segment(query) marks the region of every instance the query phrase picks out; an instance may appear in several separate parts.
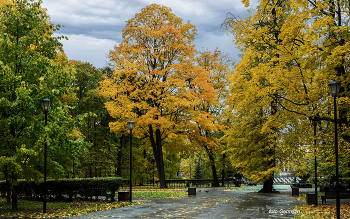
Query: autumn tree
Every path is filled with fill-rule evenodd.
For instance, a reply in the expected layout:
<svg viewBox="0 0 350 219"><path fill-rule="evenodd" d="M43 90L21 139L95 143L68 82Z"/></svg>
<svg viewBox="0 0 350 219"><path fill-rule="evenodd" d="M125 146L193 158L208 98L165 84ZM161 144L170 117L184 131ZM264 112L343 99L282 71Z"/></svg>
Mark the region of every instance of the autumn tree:
<svg viewBox="0 0 350 219"><path fill-rule="evenodd" d="M208 72L194 65L195 50L192 43L196 34L195 26L189 23L183 24L182 20L172 13L170 8L155 4L144 7L134 18L127 21L126 27L123 31L123 41L110 52L110 61L114 64L112 77L104 80L101 84L101 95L111 98L106 104L107 110L116 121L110 123L111 130L116 133L128 133L126 124L128 120L134 120L136 124L133 132L138 138L146 140L150 143L156 161L161 189L166 187L164 170L163 151L171 148L179 151L186 146L188 135L196 131L193 121L204 122L211 119L211 115L204 111L194 110L196 105L203 100L210 102L211 99L215 99L216 95L212 87Z"/></svg>
<svg viewBox="0 0 350 219"><path fill-rule="evenodd" d="M286 132L286 130L296 124L300 127L294 130L304 130L298 133L308 133L311 127L309 119L320 112L323 120L333 120L327 114L332 108L327 84L333 79L343 64L347 62L347 44L341 45L342 37L347 37L348 33L335 22L334 2L327 3L312 1L273 1L263 0L260 4L255 14L247 19L231 19L227 22L236 38L236 43L241 47L243 54L241 62L237 65L232 77L232 84L231 90L233 94L232 105L232 122L248 121L250 116L262 115L259 121L265 121L259 132L273 139L274 144L263 146L270 151L270 158L265 158L271 160L270 170L264 172L272 176L274 171L278 171L277 160L281 163L295 160L303 155L305 148L300 146L308 143L306 135L297 137L298 143L290 140L292 136L297 136L292 132ZM240 138L247 136L247 132L240 132L236 137ZM243 150L239 144L233 147L239 150ZM340 3L338 12L344 11ZM249 0L243 2L249 5Z"/></svg>
<svg viewBox="0 0 350 219"><path fill-rule="evenodd" d="M350 154L349 145L350 141L349 98L350 94L349 73L349 65L350 47L349 40L350 36L348 23L350 15L349 6L349 2L344 0L321 2L310 0L303 2L302 16L308 16L309 20L313 21L312 29L308 29L308 36L319 56L320 64L319 71L327 76L328 81L335 80L341 82L340 98L338 98L339 116L338 124L340 124L340 134L339 155L340 177L346 172L350 177ZM321 168L325 170L334 180L335 174L334 162L335 158L333 143L334 139L334 116L327 116L333 113L333 98L328 98L327 107L324 112L328 111L328 115L326 113L321 114L322 120L326 120L325 123L326 130L321 138L322 144L318 156L323 156L325 159L320 162ZM325 142L332 142L330 146L328 143L324 146Z"/></svg>
<svg viewBox="0 0 350 219"><path fill-rule="evenodd" d="M117 136L119 144L119 146L117 150L118 151L117 158L115 163L116 169L116 174L117 176L122 177L122 169L126 169L126 166L122 164L123 155L123 151L128 151L130 150L125 150L127 143L127 139L125 134L120 134L122 135ZM108 65L100 69L102 72L103 78L111 78L113 73L113 70L111 64L108 64ZM108 113L109 117L111 116ZM108 122L109 124L109 121Z"/></svg>
<svg viewBox="0 0 350 219"><path fill-rule="evenodd" d="M257 181L264 181L263 192L272 192L273 177L276 170L276 156L279 112L281 108L277 104L281 102L280 94L286 94L276 86L276 76L280 73L282 64L279 60L281 55L277 48L281 43L280 34L280 30L284 23L288 9L288 4L281 1L274 2L268 1L263 1L254 16L239 20L232 18L227 21L236 37L236 41L244 53L242 60L237 66L233 74L231 84L232 102L231 109L233 117L231 118L233 125L230 130L228 143L232 153L231 160L234 161L237 168L244 167L243 174ZM252 162L247 166L247 156Z"/></svg>
<svg viewBox="0 0 350 219"><path fill-rule="evenodd" d="M208 120L204 123L200 121L196 121L198 125L196 135L191 135L190 138L194 145L198 145L204 149L208 156L211 170L212 170L213 182L212 186L216 187L220 186L217 174L217 169L215 159L215 151L219 150L218 143L219 140L217 132L211 132L208 130L223 130L225 126L221 125L223 124L224 113L227 103L226 103L229 93L228 91L229 85L227 78L230 70L231 60L225 55L216 49L213 53L207 51L199 53L196 59L197 65L207 71L212 82L213 89L217 92L217 98L214 100L209 100L212 102L203 101L196 105L194 110L204 111L208 113L212 116L213 120Z"/></svg>
<svg viewBox="0 0 350 219"><path fill-rule="evenodd" d="M73 130L73 122L69 117L68 106L73 95L71 88L73 81L73 73L63 52L59 37L53 37L53 32L60 27L49 22L49 17L41 7L41 1L31 2L24 0L14 0L2 4L0 8L0 125L1 132L0 139L0 167L7 181L11 183L13 203L12 208L17 210L17 198L16 183L17 179L33 179L38 180L43 177L44 144L46 140L48 147L48 176L54 178L65 176L67 162L70 154L81 147L81 141L72 140L70 136ZM44 115L42 111L41 102L44 97L49 98L52 102L48 116L48 124L44 129Z"/></svg>

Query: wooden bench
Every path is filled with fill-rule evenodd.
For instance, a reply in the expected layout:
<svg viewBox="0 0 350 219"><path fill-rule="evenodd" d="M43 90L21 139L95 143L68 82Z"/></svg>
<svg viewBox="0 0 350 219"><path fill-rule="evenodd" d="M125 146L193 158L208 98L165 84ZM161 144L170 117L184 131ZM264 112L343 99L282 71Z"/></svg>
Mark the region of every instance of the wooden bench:
<svg viewBox="0 0 350 219"><path fill-rule="evenodd" d="M326 199L336 199L336 191L333 190L329 191L326 190L324 196L321 196L322 200L322 204L325 203L326 205ZM339 193L339 199L349 199L350 197L350 190L340 190Z"/></svg>

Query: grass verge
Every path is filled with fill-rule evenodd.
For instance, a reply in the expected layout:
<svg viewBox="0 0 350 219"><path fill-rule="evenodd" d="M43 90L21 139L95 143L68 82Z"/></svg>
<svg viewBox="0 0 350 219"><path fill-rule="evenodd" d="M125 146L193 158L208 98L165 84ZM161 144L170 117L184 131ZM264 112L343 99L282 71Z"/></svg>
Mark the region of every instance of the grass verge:
<svg viewBox="0 0 350 219"><path fill-rule="evenodd" d="M63 202L47 202L47 213L45 214L42 213L43 209L43 203L40 201L36 201L18 200L18 210L11 210L11 204L8 204L4 198L0 198L0 218L41 218L64 217L69 217L84 214L100 211L113 209L143 203L141 202L115 202L111 203L103 201L85 201ZM156 189L152 190L148 189L149 190L139 190L133 191L133 197L148 198L175 198L185 196L188 194L182 190L184 189L168 189L164 190Z"/></svg>
<svg viewBox="0 0 350 219"><path fill-rule="evenodd" d="M183 190L175 189L167 189L163 190L155 189L153 190L134 190L133 193L133 197L152 198L174 198L186 196L189 194L185 192Z"/></svg>
<svg viewBox="0 0 350 219"><path fill-rule="evenodd" d="M0 217L11 218L9 217L22 218L40 218L63 217L67 217L95 212L100 211L118 208L133 205L141 203L139 202L125 202L121 203L117 202L110 203L102 201L96 202L80 201L82 202L47 202L47 213L43 215L43 203L38 201L18 200L18 210L11 210L11 204L7 204L6 199L0 199Z"/></svg>

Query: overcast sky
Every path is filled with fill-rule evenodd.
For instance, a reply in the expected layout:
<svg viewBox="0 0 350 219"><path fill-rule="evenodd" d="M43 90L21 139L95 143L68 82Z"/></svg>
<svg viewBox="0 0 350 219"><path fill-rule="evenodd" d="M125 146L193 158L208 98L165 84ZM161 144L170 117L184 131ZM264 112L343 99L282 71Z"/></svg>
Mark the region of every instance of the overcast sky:
<svg viewBox="0 0 350 219"><path fill-rule="evenodd" d="M237 55L238 51L232 41L232 37L225 33L221 26L225 19L228 12L238 17L245 17L248 15L247 10L241 2L241 0L43 0L42 6L47 9L53 23L65 26L55 34L67 36L70 40L62 40L64 49L69 59L79 60L85 62L89 62L98 68L105 67L108 61L107 55L110 50L122 40L122 31L125 27L126 21L134 17L136 13L140 13L142 8L154 3L170 7L175 15L183 19L184 24L189 20L191 24L196 25L197 33L196 39L194 42L196 49L201 51L208 50L213 51L216 47L223 52L228 54L236 61L240 60Z"/></svg>

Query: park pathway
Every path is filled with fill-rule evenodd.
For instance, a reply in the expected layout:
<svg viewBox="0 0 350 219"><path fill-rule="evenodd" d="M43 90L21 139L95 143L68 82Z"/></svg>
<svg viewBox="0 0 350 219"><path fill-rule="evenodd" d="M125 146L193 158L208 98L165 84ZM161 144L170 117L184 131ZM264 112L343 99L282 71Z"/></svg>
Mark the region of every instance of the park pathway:
<svg viewBox="0 0 350 219"><path fill-rule="evenodd" d="M211 218L215 219L226 218L232 218L236 219L241 218L294 218L296 206L305 203L305 201L301 201L296 197L291 195L291 190L289 186L274 186L278 189L282 189L280 194L255 194L249 193L249 189L254 189L261 188L261 186L254 186L250 187L242 187L238 190L219 188L209 188L209 192L205 192L205 189L197 189L197 195L171 199L140 199L134 198L133 201L142 200L147 203L138 205L92 213L69 218L76 219L111 218L204 218L206 219Z"/></svg>

